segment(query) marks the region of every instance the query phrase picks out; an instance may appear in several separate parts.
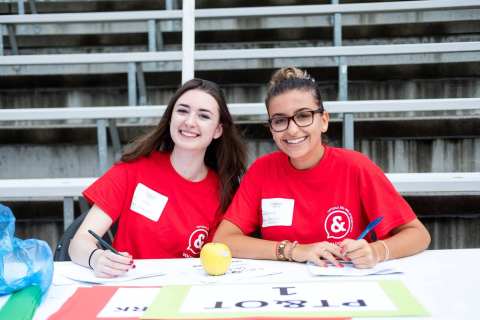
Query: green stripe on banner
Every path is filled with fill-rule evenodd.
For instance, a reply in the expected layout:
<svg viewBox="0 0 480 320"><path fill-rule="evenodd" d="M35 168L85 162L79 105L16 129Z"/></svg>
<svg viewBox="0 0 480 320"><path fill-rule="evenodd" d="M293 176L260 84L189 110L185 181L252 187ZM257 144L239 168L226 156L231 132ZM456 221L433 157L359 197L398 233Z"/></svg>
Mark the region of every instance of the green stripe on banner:
<svg viewBox="0 0 480 320"><path fill-rule="evenodd" d="M6 303L0 311L0 319L19 320L28 320L32 319L36 309L42 297L42 290L36 285L34 285L13 293Z"/></svg>

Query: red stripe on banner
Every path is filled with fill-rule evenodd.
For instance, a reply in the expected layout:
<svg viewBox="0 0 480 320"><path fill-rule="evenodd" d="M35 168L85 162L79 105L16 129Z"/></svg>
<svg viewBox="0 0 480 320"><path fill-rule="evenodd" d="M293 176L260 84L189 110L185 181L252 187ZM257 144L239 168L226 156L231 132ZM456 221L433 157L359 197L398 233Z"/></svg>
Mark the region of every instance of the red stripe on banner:
<svg viewBox="0 0 480 320"><path fill-rule="evenodd" d="M48 320L98 320L97 316L103 309L120 287L121 288L145 288L143 287L132 287L95 286L91 287L84 287L78 288L75 292L61 307L57 312L49 317ZM139 316L132 318L101 318L107 320L138 320ZM162 288L157 286L155 287L145 287L148 288Z"/></svg>

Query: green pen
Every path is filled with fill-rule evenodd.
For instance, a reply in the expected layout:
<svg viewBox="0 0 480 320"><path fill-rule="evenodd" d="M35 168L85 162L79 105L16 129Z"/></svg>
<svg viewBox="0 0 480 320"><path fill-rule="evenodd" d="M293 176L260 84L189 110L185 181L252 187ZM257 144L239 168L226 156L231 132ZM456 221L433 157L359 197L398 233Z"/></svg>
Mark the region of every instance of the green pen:
<svg viewBox="0 0 480 320"><path fill-rule="evenodd" d="M93 236L105 247L113 252L118 255L123 256L122 254L121 254L111 246L107 243L101 238L91 230L88 230L89 233Z"/></svg>

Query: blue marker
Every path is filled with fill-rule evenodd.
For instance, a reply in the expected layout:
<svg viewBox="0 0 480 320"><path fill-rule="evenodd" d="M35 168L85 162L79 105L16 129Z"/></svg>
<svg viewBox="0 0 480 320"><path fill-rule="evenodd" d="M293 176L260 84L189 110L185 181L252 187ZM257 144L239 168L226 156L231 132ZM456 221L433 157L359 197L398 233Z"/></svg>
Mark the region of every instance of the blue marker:
<svg viewBox="0 0 480 320"><path fill-rule="evenodd" d="M360 240L368 234L374 227L378 225L378 224L383 218L383 216L374 220L367 226L365 230L356 240L356 241ZM348 253L346 252L342 255L344 256Z"/></svg>

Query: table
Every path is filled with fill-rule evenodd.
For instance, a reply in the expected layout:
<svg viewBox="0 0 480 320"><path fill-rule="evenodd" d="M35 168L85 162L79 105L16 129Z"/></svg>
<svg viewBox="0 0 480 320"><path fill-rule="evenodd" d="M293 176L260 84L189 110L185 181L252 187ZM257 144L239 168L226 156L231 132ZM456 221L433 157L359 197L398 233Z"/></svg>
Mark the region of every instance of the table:
<svg viewBox="0 0 480 320"><path fill-rule="evenodd" d="M401 280L409 290L431 315L431 318L417 318L421 319L480 319L480 249L457 249L455 250L429 250L414 256L405 258L399 260L406 270L405 274L399 274L359 277L320 277L311 275L305 264L275 261L264 261L268 265L283 270L281 274L249 279L250 283L264 283L280 281L285 282L335 280L342 281L361 280ZM177 284L203 284L168 266L169 259L163 260L136 260L137 265L143 265L153 268L158 267L166 271L167 275L151 278L141 279L121 283L120 286L157 286ZM35 314L34 320L45 319L58 310L61 306L75 291L78 287L87 285L79 284L64 286L51 286L45 301L40 305ZM386 319L384 318L367 318L363 317L355 319L373 320ZM411 320L416 318L408 317L396 317L395 319Z"/></svg>

